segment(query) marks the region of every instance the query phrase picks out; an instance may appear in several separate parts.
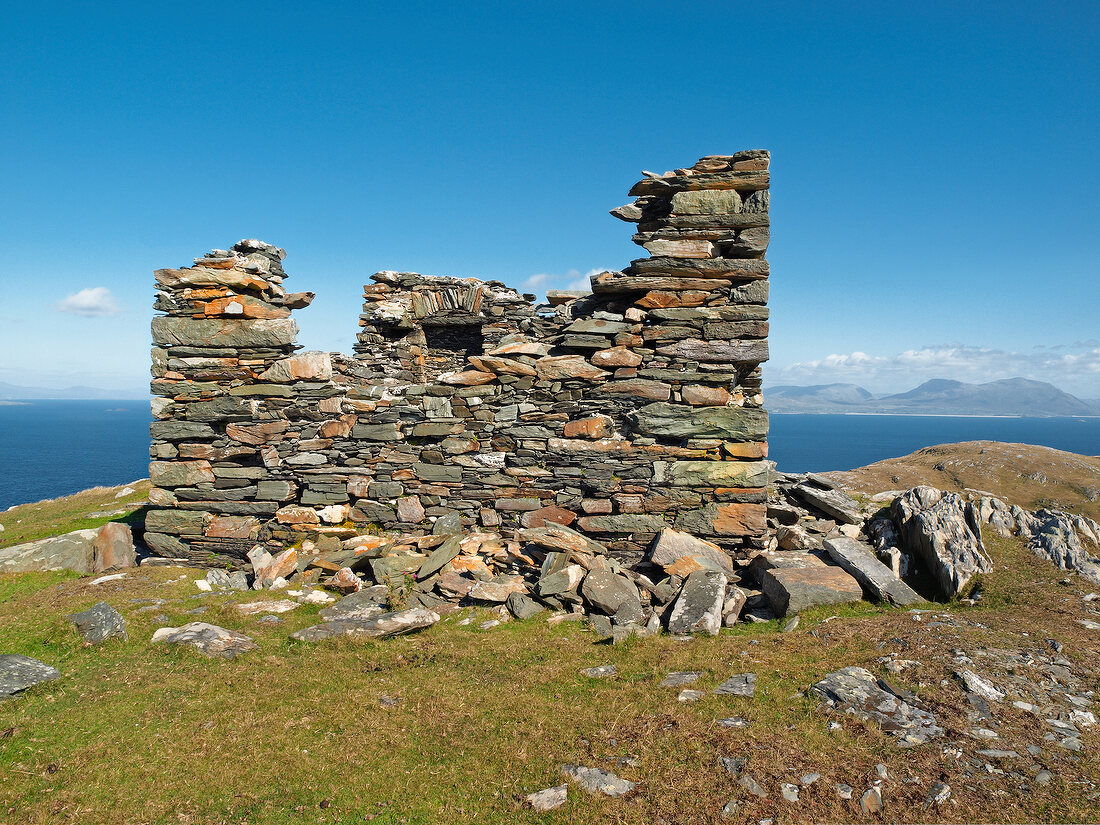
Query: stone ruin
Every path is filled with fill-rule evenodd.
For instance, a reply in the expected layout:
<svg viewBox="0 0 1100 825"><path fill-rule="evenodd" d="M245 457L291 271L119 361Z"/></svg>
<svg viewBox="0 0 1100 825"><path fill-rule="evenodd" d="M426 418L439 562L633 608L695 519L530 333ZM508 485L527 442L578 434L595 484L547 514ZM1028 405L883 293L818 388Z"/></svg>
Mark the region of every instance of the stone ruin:
<svg viewBox="0 0 1100 825"><path fill-rule="evenodd" d="M240 566L258 543L275 552L291 546L317 553L353 546L356 536L391 531L428 536L443 523L498 532L562 524L602 543L619 564L635 565L660 529L671 526L716 544L736 560L766 546L767 414L762 406L760 365L768 355L769 154L763 150L703 158L692 166L660 175L648 173L629 192L638 199L611 214L638 225L633 240L650 253L621 271L594 276L591 293L550 291L543 305L499 282L382 271L367 284L354 356L299 351L292 311L308 306L314 295L285 291L284 250L252 239L208 253L188 268L157 270L152 354L151 503L144 541L155 554L214 566Z"/></svg>

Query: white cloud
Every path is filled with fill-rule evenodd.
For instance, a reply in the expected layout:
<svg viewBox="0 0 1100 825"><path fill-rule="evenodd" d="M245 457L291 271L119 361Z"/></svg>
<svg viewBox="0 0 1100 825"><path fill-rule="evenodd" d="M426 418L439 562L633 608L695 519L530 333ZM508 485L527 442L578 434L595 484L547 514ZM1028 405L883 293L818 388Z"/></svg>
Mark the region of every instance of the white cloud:
<svg viewBox="0 0 1100 825"><path fill-rule="evenodd" d="M546 290L586 291L591 290L591 277L609 270L605 268L593 268L582 274L579 269L571 269L562 274L542 273L531 275L523 281L523 288L536 293L540 296L544 296Z"/></svg>
<svg viewBox="0 0 1100 825"><path fill-rule="evenodd" d="M1039 349L1026 353L960 344L929 346L889 355L871 355L858 351L846 354L832 354L816 359L796 362L781 368L767 370L769 384L796 384L855 383L875 392L901 392L931 378L944 378L977 383L1006 378L1021 377L1049 382L1070 393L1087 397L1100 395L1100 348L1093 340Z"/></svg>
<svg viewBox="0 0 1100 825"><path fill-rule="evenodd" d="M61 312L84 317L109 317L117 315L121 311L111 291L105 287L84 288L68 296L55 304L55 309Z"/></svg>

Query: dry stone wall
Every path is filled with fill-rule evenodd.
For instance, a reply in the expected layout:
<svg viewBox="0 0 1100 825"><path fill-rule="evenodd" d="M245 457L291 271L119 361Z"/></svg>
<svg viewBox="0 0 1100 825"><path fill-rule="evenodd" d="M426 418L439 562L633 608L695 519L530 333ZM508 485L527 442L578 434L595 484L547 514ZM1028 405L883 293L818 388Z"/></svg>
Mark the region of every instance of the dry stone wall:
<svg viewBox="0 0 1100 825"><path fill-rule="evenodd" d="M707 538L735 555L765 546L767 415L762 408L759 365L768 355L768 153L753 151L703 158L692 167L646 177L630 190L637 200L611 214L638 224L634 240L651 254L622 270L593 277L591 293L549 292L545 305L500 283L387 271L376 273L366 287L355 356L298 351L291 311L308 305L313 294L285 292L284 250L254 240L209 253L190 268L158 270L153 359L152 494L145 541L159 554L210 563L239 563L257 542L276 548L310 542L322 551L370 529L429 532L440 518L497 530L562 523L598 539L628 564L636 561L658 530L668 525Z"/></svg>

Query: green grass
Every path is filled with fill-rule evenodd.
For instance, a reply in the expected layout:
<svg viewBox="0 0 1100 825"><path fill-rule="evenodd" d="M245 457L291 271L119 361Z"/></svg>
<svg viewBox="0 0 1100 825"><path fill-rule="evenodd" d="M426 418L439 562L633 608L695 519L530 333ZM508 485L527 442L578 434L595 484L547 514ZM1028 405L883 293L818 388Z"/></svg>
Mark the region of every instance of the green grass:
<svg viewBox="0 0 1100 825"><path fill-rule="evenodd" d="M481 632L476 626L484 611L464 610L424 633L377 642L342 640L313 644L291 642L289 632L317 621L317 607L300 607L273 626L236 614L231 605L268 594L202 595L179 568L141 568L119 581L95 586L65 573L0 577L0 652L26 653L61 669L63 677L0 706L0 822L159 823L547 823L710 823L729 798L742 799L744 822L774 816L777 822L866 821L855 804L837 799L832 785L842 781L863 792L882 761L896 778L887 787L887 817L897 821L1096 821L1100 811L1083 782L1100 782L1095 748L1075 762L1052 750L1042 760L1055 765L1062 780L1026 795L1007 779L993 776L970 791L939 743L903 752L884 733L846 718L842 732L826 731L827 716L801 692L828 671L857 663L885 676L876 659L890 650L925 663L918 673L889 678L923 696L957 740L963 697L950 676L952 648L972 646L1036 647L1036 634L1063 640L1067 655L1083 669L1093 668L1100 639L1072 622L1080 613L1080 589L1056 584L1061 575L1013 542L990 542L999 568L986 577L981 605L950 611L986 627L934 632L905 612L864 603L805 612L796 631L781 634L778 622L743 626L685 643L662 637L606 647L575 623L549 627L542 617ZM565 762L604 767L640 784L634 796L617 800L590 797L574 787L564 808L540 816L523 805L525 794L559 783ZM150 645L154 629L201 619L248 633L261 648L232 661L208 660L189 650ZM127 616L130 640L84 647L63 616L103 599ZM719 756L749 756L748 771L770 790L768 802L748 797L720 767ZM658 680L677 670L700 670L705 699L679 703L676 689L657 688ZM756 695L751 699L713 696L708 692L733 673L757 673ZM795 807L779 802L778 784L812 771L823 775ZM921 809L929 784L943 776L951 783L958 805L936 811ZM1008 718L999 747L1024 748L1037 734ZM620 672L611 680L588 680L578 670L611 662ZM748 729L720 728L715 720L736 714L753 721ZM607 758L630 755L640 759L640 766L617 768ZM381 707L381 696L401 697L396 708ZM165 602L144 612L147 599ZM201 616L185 613L206 604Z"/></svg>
<svg viewBox="0 0 1100 825"><path fill-rule="evenodd" d="M0 534L0 548L6 547L78 530L99 527L111 521L131 522L142 517L142 510L151 484L144 480L126 486L93 488L71 496L21 505L0 513L0 523L5 528ZM116 498L127 487L134 492Z"/></svg>

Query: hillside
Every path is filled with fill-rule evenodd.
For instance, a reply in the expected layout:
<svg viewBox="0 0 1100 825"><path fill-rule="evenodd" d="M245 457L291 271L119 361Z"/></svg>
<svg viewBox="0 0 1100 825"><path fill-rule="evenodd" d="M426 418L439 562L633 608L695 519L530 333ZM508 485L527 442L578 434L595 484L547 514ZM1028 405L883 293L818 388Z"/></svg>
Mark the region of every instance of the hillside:
<svg viewBox="0 0 1100 825"><path fill-rule="evenodd" d="M1078 513L1100 520L1100 457L1089 457L1040 446L984 441L929 446L906 456L889 459L849 471L823 473L850 491L869 495L890 490L904 490L923 483L945 490L981 490L1026 508L1052 507Z"/></svg>
<svg viewBox="0 0 1100 825"><path fill-rule="evenodd" d="M277 592L203 590L205 570L177 567L141 567L94 579L63 572L0 575L0 653L29 655L59 669L61 676L0 704L0 821L47 825L65 811L86 825L162 822L271 825L318 823L560 823L867 822L1096 821L1100 770L1091 698L1099 688L1097 612L1086 586L1012 540L989 535L986 546L996 566L983 580L979 600L897 609L865 602L805 609L796 622L745 622L687 643L666 635L606 645L584 625L544 614L516 621L487 605L460 607L427 631L385 640L296 641L290 635L321 619L320 605L293 589ZM947 487L978 486L1032 507L1033 486L1069 500L1076 485L1100 499L1100 460L1024 445L976 442L942 446L832 477L871 491L928 481ZM942 726L936 741L904 749L872 720L830 710L808 689L831 672L863 667ZM62 532L111 516L137 518L148 481L13 508L1 514L7 538ZM154 632L198 619L245 634L258 648L234 660L206 659L194 651L152 643ZM126 619L128 638L88 647L66 617L103 600ZM563 778L563 765L605 769L635 785L624 798L587 793ZM560 809L533 811L527 795L554 787L568 794ZM753 689L723 694L722 684L751 675ZM969 684L993 690L987 711ZM279 781L257 781L256 764ZM881 799L882 813L861 806Z"/></svg>
<svg viewBox="0 0 1100 825"><path fill-rule="evenodd" d="M765 388L766 406L774 413L837 413L937 415L975 415L1041 417L1100 415L1100 409L1093 403L1082 400L1048 383L1021 378L1012 378L976 384L944 379L932 379L904 393L877 396L857 385L844 383L809 386L778 386Z"/></svg>

